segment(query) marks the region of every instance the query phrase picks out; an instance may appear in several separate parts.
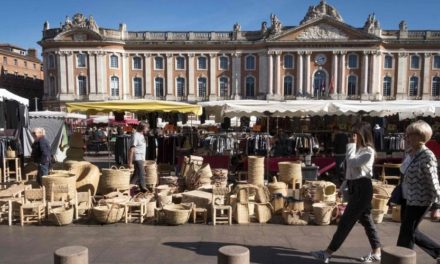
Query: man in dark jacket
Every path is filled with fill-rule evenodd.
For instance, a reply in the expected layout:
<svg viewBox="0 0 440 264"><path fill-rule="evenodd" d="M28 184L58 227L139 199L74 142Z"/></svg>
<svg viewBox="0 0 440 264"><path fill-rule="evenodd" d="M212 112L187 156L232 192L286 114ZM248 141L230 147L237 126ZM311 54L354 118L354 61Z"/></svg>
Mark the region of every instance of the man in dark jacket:
<svg viewBox="0 0 440 264"><path fill-rule="evenodd" d="M34 138L34 142L32 145L32 151L31 156L33 161L38 165L37 182L41 187L42 184L42 176L49 174L49 169L51 158L51 150L50 145L48 141L45 137L45 129L39 127L33 129L32 134Z"/></svg>

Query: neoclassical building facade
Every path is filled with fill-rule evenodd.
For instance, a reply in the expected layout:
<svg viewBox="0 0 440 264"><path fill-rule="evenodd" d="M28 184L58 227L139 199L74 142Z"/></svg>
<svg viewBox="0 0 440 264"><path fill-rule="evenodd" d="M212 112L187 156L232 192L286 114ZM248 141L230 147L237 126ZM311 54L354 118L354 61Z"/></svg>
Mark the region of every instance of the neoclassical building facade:
<svg viewBox="0 0 440 264"><path fill-rule="evenodd" d="M64 102L146 98L151 99L195 102L209 100L243 99L282 100L334 99L377 100L440 100L440 30L409 30L404 20L395 31L382 29L375 15L369 15L363 27L358 28L345 23L337 10L325 1L320 1L317 5L309 7L303 20L296 26L286 26L272 13L269 23L263 21L259 31L243 31L237 22L232 31L212 32L169 32L147 31L137 32L127 31L126 24L120 24L119 29L110 29L98 26L92 16L88 17L78 14L66 19L60 28L50 28L47 21L44 26L43 36L39 44L43 47L44 89L44 100L46 108L54 109L63 108Z"/></svg>

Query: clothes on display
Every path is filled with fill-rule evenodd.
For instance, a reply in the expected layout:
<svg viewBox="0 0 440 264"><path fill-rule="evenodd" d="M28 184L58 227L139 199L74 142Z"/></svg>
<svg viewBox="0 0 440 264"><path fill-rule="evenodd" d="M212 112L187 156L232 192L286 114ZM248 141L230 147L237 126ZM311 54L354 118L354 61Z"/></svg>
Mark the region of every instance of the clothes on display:
<svg viewBox="0 0 440 264"><path fill-rule="evenodd" d="M203 147L210 150L211 154L215 155L216 154L222 154L228 150L231 154L235 154L237 151L238 140L233 134L229 133L225 133L223 134L218 134L208 135L202 142Z"/></svg>
<svg viewBox="0 0 440 264"><path fill-rule="evenodd" d="M127 164L128 162L128 154L130 147L130 142L131 136L129 135L120 135L116 137L115 148L115 160L116 164L120 165Z"/></svg>
<svg viewBox="0 0 440 264"><path fill-rule="evenodd" d="M384 130L379 124L375 124L375 125L373 129L373 138L376 151L382 151L384 148Z"/></svg>
<svg viewBox="0 0 440 264"><path fill-rule="evenodd" d="M384 145L383 151L391 152L394 151L403 151L405 150L405 146L404 133L396 133L394 134L389 134L383 137Z"/></svg>

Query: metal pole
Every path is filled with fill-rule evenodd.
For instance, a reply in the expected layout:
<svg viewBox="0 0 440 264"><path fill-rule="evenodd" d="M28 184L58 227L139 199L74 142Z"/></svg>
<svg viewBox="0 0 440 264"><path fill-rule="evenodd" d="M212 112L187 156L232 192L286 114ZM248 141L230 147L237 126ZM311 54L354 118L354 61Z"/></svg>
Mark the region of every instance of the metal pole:
<svg viewBox="0 0 440 264"><path fill-rule="evenodd" d="M35 111L38 111L38 97L36 97L34 98L35 106Z"/></svg>

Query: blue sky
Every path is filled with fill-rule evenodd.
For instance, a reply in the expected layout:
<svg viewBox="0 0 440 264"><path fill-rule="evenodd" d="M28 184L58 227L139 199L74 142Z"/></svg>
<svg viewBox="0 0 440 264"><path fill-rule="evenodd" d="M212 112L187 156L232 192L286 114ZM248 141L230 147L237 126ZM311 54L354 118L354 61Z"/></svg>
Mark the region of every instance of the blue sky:
<svg viewBox="0 0 440 264"><path fill-rule="evenodd" d="M2 11L2 26L0 26L0 43L9 43L26 48L34 47L41 50L37 42L41 37L43 23L47 20L52 28L58 27L67 15L71 17L79 12L87 16L93 15L98 25L103 27L116 29L120 23L126 23L129 31L144 31L149 30L168 31L221 31L232 30L233 24L238 21L242 30L259 30L262 21L270 21L269 17L272 12L276 14L284 25L294 26L300 23L307 11L308 6L318 4L320 0L122 0L28 0L16 0L14 1L4 1L1 5ZM375 13L383 29L398 29L398 25L401 20L406 20L409 30L416 29L435 29L440 30L440 17L437 12L440 8L440 0L326 0L331 5L336 7L346 23L356 27L362 27L369 13Z"/></svg>

